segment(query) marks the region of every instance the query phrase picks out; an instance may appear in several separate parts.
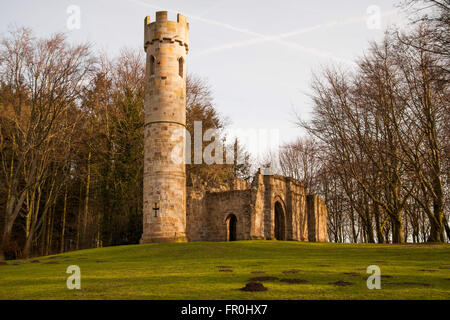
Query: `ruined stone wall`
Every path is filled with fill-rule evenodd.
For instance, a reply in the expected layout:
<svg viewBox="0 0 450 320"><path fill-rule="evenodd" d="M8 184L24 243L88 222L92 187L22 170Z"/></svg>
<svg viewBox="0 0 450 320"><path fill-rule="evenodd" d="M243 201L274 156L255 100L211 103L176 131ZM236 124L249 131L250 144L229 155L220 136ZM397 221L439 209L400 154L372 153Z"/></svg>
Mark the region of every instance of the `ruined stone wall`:
<svg viewBox="0 0 450 320"><path fill-rule="evenodd" d="M250 235L250 239L265 239L265 208L266 202L265 204L266 185L265 187L263 176L258 172L255 176L252 182L251 191L251 212Z"/></svg>
<svg viewBox="0 0 450 320"><path fill-rule="evenodd" d="M226 219L230 214L234 214L237 219L237 239L242 240L249 239L249 224L251 196L250 187L249 183L241 179L234 179L220 186L212 188L195 176L191 176L188 182L187 193L187 203L186 214L187 224L186 233L189 241L227 241L227 230Z"/></svg>
<svg viewBox="0 0 450 320"><path fill-rule="evenodd" d="M286 180L287 192L286 196L287 208L288 229L287 230L287 240L306 241L308 237L307 234L307 213L306 202L307 192L303 184L293 179L289 178L285 178Z"/></svg>
<svg viewBox="0 0 450 320"><path fill-rule="evenodd" d="M207 219L208 227L208 240L213 241L227 241L227 219L231 214L235 215L237 219L236 230L236 240L248 240L250 237L250 211L251 190L232 190L227 192L209 193L206 194L206 203L208 215Z"/></svg>
<svg viewBox="0 0 450 320"><path fill-rule="evenodd" d="M314 242L328 242L327 227L327 211L325 203L319 196L315 195L308 195L307 198L308 224L308 240Z"/></svg>
<svg viewBox="0 0 450 320"><path fill-rule="evenodd" d="M305 225L307 225L306 210L306 189L302 183L293 179L277 175L261 175L259 179L263 179L264 191L264 239L275 239L275 206L276 202L280 203L283 209L284 217L285 232L284 239L289 240L298 240L302 241L307 238Z"/></svg>
<svg viewBox="0 0 450 320"><path fill-rule="evenodd" d="M203 188L195 188L189 185L187 188L186 221L186 232L188 241L206 241L208 238L209 228L207 222L208 213L206 206L206 190Z"/></svg>
<svg viewBox="0 0 450 320"><path fill-rule="evenodd" d="M317 233L317 241L320 242L328 242L327 221L327 209L326 204L324 200L318 196L319 200L317 213L318 217L319 225Z"/></svg>
<svg viewBox="0 0 450 320"><path fill-rule="evenodd" d="M262 239L275 239L275 207L277 202L281 205L284 221L284 235L283 239L301 241L327 241L326 218L327 220L326 206L319 196L307 195L307 190L302 183L294 179L276 175L269 176L256 173L251 186L245 181L238 179L213 189L198 180L194 180L188 187L187 216L187 233L189 241L227 241L227 217L233 213L237 219L237 240Z"/></svg>

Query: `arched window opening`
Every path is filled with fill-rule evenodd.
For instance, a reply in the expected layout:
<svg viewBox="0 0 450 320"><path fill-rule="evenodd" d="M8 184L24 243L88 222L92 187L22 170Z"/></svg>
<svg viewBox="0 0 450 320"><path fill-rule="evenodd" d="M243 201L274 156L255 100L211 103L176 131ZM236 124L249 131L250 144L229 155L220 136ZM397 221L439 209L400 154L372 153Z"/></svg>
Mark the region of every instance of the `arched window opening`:
<svg viewBox="0 0 450 320"><path fill-rule="evenodd" d="M280 240L285 240L285 224L284 211L282 206L280 202L277 201L275 204L275 213L274 211L275 218L274 231L275 239Z"/></svg>
<svg viewBox="0 0 450 320"><path fill-rule="evenodd" d="M155 73L155 57L152 55L150 58L150 75L154 75Z"/></svg>
<svg viewBox="0 0 450 320"><path fill-rule="evenodd" d="M184 76L184 60L181 56L178 60L179 66L179 76L183 78Z"/></svg>
<svg viewBox="0 0 450 320"><path fill-rule="evenodd" d="M236 217L234 214L230 214L227 218L226 222L227 230L227 241L236 241L237 238L236 235L237 218Z"/></svg>

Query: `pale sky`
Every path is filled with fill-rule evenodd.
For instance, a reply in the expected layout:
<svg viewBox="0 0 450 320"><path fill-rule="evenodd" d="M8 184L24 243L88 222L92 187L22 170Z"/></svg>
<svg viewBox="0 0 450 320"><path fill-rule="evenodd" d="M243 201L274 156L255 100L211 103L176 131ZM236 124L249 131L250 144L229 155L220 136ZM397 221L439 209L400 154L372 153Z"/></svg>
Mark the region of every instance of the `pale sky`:
<svg viewBox="0 0 450 320"><path fill-rule="evenodd" d="M294 111L306 118L311 110L311 103L309 98L311 73L334 62L351 69L351 61L365 53L369 41L382 39L385 27L395 23L400 26L406 22L404 16L395 6L399 1L389 0L231 0L47 0L32 1L20 0L9 1L1 0L0 13L0 32L4 33L13 25L31 27L38 36L46 36L55 32L67 32L72 42L90 41L97 49L105 51L111 56L117 55L121 47L143 48L143 19L148 14L154 22L156 11L164 10L169 11L169 19L175 20L178 12L186 15L190 26L190 51L188 55L188 71L206 79L212 87L217 110L231 121L231 128L243 129L278 130L281 143L291 141L303 133L295 125ZM70 15L67 11L72 4L80 9L80 29L68 30L67 21ZM380 29L377 28L376 16L377 9L381 13ZM266 151L250 148L253 153Z"/></svg>

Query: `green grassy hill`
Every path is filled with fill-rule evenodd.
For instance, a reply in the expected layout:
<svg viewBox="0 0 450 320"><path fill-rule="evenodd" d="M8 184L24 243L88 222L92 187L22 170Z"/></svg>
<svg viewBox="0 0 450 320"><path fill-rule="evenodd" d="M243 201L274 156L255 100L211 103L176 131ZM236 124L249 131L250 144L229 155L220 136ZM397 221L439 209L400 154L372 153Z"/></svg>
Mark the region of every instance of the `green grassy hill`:
<svg viewBox="0 0 450 320"><path fill-rule="evenodd" d="M0 265L0 299L303 299L450 299L450 245L388 245L308 243L273 241L241 241L237 242L202 242L136 245L84 250L65 254L12 262ZM381 269L382 278L380 290L368 290L366 284L366 268L370 265L378 265ZM81 269L81 290L68 290L66 286L66 268L70 265L78 265ZM247 292L239 290L247 284L250 278L263 276L279 278L261 281L268 290L260 292ZM291 283L281 279L302 279L304 283ZM331 284L338 281L347 282L346 286Z"/></svg>

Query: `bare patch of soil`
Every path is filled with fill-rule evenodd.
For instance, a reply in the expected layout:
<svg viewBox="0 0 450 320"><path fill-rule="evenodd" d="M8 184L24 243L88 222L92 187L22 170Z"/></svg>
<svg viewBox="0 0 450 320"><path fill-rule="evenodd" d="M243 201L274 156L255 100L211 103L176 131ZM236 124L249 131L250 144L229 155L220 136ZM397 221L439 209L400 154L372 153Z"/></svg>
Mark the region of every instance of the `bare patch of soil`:
<svg viewBox="0 0 450 320"><path fill-rule="evenodd" d="M328 284L332 284L336 286L349 286L354 284L351 282L349 282L340 280L335 282L331 282Z"/></svg>
<svg viewBox="0 0 450 320"><path fill-rule="evenodd" d="M233 270L229 269L220 269L219 272L233 272Z"/></svg>
<svg viewBox="0 0 450 320"><path fill-rule="evenodd" d="M105 262L105 260L96 260L96 263L101 263Z"/></svg>
<svg viewBox="0 0 450 320"><path fill-rule="evenodd" d="M287 283L292 284L304 284L309 283L309 281L302 279L281 279L278 281Z"/></svg>
<svg viewBox="0 0 450 320"><path fill-rule="evenodd" d="M247 283L245 287L244 287L239 290L250 292L265 291L269 290L261 283L255 282L249 282L251 283Z"/></svg>
<svg viewBox="0 0 450 320"><path fill-rule="evenodd" d="M288 270L282 271L282 273L287 274L295 274L299 272L301 270L293 269L292 270Z"/></svg>
<svg viewBox="0 0 450 320"><path fill-rule="evenodd" d="M40 263L40 261L38 260L31 260L30 263Z"/></svg>
<svg viewBox="0 0 450 320"><path fill-rule="evenodd" d="M427 272L437 272L437 270L427 269L421 269L418 271Z"/></svg>
<svg viewBox="0 0 450 320"><path fill-rule="evenodd" d="M232 266L215 266L218 268L228 269L232 268Z"/></svg>
<svg viewBox="0 0 450 320"><path fill-rule="evenodd" d="M353 276L360 276L360 274L359 273L351 272L345 272L342 274Z"/></svg>

